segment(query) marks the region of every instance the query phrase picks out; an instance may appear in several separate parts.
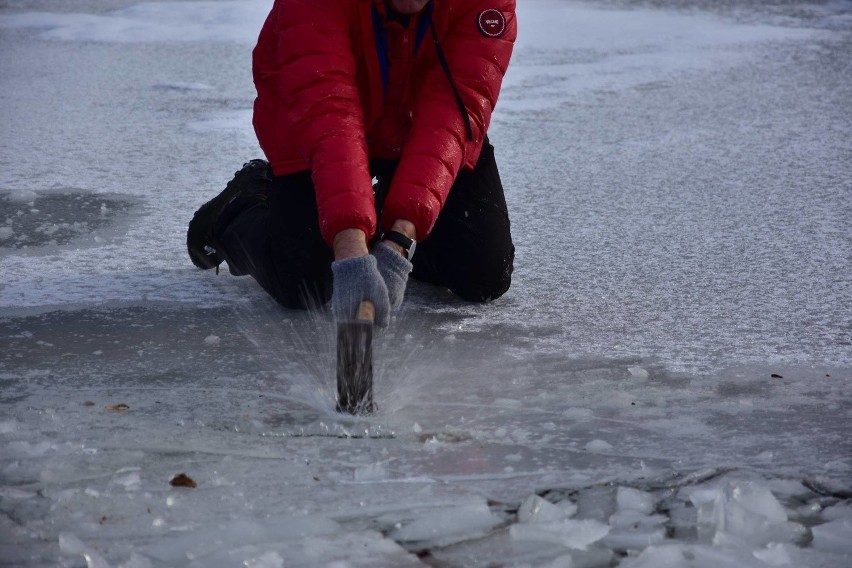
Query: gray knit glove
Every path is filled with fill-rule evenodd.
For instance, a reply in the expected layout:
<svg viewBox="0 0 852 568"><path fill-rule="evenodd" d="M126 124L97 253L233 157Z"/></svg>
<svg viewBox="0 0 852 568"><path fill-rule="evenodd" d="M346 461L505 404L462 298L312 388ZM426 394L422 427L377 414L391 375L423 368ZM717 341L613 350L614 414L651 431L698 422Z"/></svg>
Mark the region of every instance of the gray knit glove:
<svg viewBox="0 0 852 568"><path fill-rule="evenodd" d="M412 263L383 242L379 242L373 248L372 255L376 258L378 265L378 270L385 282L388 292L389 300L391 309L399 308L402 303L409 274L413 268Z"/></svg>
<svg viewBox="0 0 852 568"><path fill-rule="evenodd" d="M354 320L360 302L364 300L371 300L375 307L375 324L381 327L387 326L389 322L390 306L387 286L377 266L376 258L371 255L365 255L332 262L333 281L332 310L337 321Z"/></svg>

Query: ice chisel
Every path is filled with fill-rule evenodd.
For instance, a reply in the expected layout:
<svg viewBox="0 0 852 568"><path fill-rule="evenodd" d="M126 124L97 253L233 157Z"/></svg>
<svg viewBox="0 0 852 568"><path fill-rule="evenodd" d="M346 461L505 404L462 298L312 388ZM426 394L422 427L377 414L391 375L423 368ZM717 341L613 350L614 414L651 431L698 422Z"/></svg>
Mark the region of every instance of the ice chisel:
<svg viewBox="0 0 852 568"><path fill-rule="evenodd" d="M360 303L354 320L339 322L337 330L337 367L338 411L353 414L365 414L373 412L373 387L372 344L375 307L371 301L365 300Z"/></svg>

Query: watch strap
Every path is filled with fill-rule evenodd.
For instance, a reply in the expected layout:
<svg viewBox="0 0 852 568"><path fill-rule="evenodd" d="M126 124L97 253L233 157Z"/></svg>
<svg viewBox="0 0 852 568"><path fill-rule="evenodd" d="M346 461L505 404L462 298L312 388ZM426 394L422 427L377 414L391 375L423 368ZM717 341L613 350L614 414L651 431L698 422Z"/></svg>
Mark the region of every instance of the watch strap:
<svg viewBox="0 0 852 568"><path fill-rule="evenodd" d="M390 241L402 247L406 252L406 256L410 258L415 241L397 231L391 230L389 231L385 231L380 237L380 241Z"/></svg>

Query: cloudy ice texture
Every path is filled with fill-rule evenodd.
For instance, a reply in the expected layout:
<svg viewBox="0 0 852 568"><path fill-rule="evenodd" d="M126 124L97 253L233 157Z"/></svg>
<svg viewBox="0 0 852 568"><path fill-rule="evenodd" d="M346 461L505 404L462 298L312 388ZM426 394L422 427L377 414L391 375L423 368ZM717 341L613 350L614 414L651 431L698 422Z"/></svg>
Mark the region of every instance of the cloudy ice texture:
<svg viewBox="0 0 852 568"><path fill-rule="evenodd" d="M0 145L0 558L9 566L448 566L653 567L849 566L852 561L852 401L852 240L849 54L852 2L780 3L771 9L743 1L733 14L703 2L659 2L665 9L611 2L521 0L516 51L491 128L512 217L517 256L512 290L487 307L462 304L443 291L412 282L403 310L376 343L377 416L353 419L334 413L333 327L327 312L292 313L273 305L250 279L198 272L188 264L183 239L191 212L221 189L241 162L260 155L251 127L250 52L270 2L7 2L0 10L3 139ZM169 485L181 472L198 482L195 489Z"/></svg>

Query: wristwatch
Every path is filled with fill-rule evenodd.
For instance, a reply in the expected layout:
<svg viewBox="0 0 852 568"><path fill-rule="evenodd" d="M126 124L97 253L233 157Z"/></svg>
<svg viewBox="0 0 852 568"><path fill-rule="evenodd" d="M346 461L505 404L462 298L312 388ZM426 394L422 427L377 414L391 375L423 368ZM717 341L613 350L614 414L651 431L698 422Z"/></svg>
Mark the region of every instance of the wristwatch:
<svg viewBox="0 0 852 568"><path fill-rule="evenodd" d="M416 246L416 241L397 231L391 230L389 231L385 231L380 237L380 241L390 241L398 245L404 249L406 258L410 261L414 254Z"/></svg>

